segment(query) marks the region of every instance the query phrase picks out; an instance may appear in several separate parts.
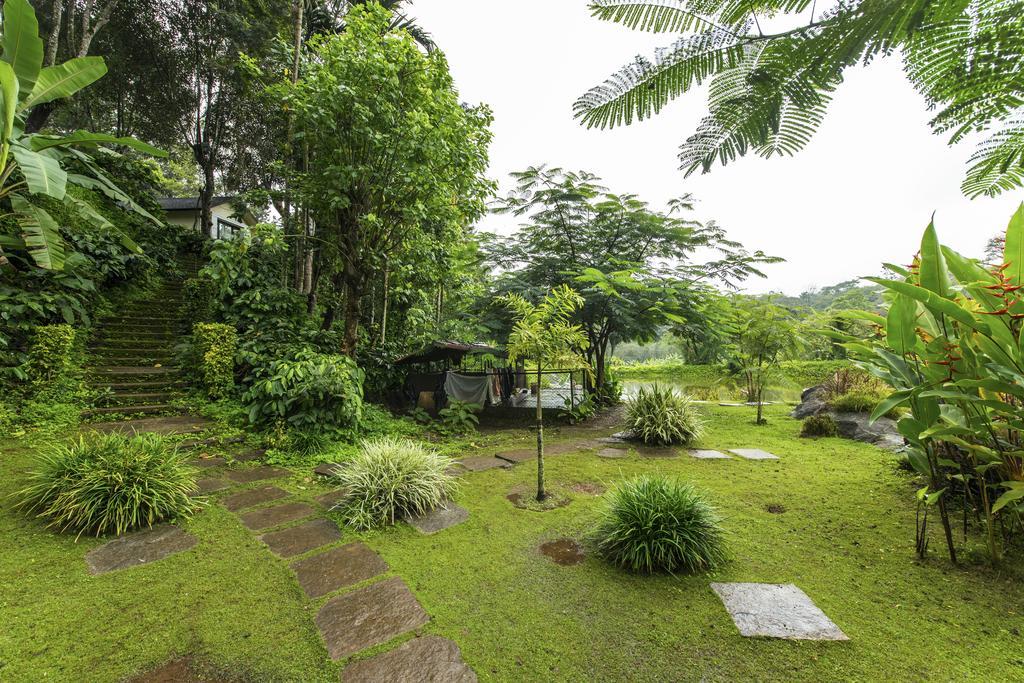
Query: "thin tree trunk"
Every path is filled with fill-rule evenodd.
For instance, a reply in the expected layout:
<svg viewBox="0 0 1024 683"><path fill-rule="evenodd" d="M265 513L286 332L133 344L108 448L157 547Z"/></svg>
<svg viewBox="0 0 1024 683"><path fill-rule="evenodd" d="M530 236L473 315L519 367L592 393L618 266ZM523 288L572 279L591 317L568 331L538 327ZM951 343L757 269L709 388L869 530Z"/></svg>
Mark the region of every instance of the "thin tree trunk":
<svg viewBox="0 0 1024 683"><path fill-rule="evenodd" d="M358 343L358 337L361 308L361 293L350 280L346 281L344 312L344 330L342 346L342 353L354 358Z"/></svg>
<svg viewBox="0 0 1024 683"><path fill-rule="evenodd" d="M379 339L381 344L385 342L389 304L390 269L387 265L385 268L383 288L383 298Z"/></svg>
<svg viewBox="0 0 1024 683"><path fill-rule="evenodd" d="M544 454L543 431L541 372L541 364L538 357L537 380L536 409L537 441L537 501L543 501L546 497L545 485L544 478Z"/></svg>

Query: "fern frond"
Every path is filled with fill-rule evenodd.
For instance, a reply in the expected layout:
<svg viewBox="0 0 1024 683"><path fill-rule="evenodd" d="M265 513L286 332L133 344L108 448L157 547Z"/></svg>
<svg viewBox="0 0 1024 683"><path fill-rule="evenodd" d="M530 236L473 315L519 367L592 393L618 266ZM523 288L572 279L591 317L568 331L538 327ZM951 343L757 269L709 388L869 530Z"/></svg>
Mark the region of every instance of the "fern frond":
<svg viewBox="0 0 1024 683"><path fill-rule="evenodd" d="M734 67L743 57L743 46L733 33L718 29L711 29L679 40L671 46L657 51L653 59L647 59L640 56L600 85L593 88L577 100L574 106L575 116L583 121L587 127L613 128L618 125L630 125L634 119L643 120L660 112L667 103L719 71Z"/></svg>
<svg viewBox="0 0 1024 683"><path fill-rule="evenodd" d="M1003 192L1019 188L1024 182L1024 111L1016 116L1002 129L980 144L969 160L971 165L961 187L963 193L972 199L982 195L996 196Z"/></svg>
<svg viewBox="0 0 1024 683"><path fill-rule="evenodd" d="M715 0L650 0L643 2L620 0L595 0L591 5L592 15L596 18L621 24L631 29L656 33L680 33L700 28L712 28L716 26L712 18L720 2Z"/></svg>

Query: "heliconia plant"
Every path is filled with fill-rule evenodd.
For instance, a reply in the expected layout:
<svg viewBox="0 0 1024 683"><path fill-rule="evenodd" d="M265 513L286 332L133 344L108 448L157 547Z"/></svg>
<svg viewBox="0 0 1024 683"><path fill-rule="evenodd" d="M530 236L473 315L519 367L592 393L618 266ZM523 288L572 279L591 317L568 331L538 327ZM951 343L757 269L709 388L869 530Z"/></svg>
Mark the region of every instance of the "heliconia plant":
<svg viewBox="0 0 1024 683"><path fill-rule="evenodd" d="M19 235L0 234L0 267L8 264L4 250L26 251L37 267L58 270L64 263L64 249L57 222L40 204L38 198L45 197L63 204L90 224L116 233L127 248L138 252L139 248L87 202L66 191L69 184L100 192L126 208L142 215L157 224L162 223L136 203L105 175L88 151L104 144L122 145L150 155L165 156L165 152L135 139L79 130L65 136L26 132L26 118L32 108L69 97L104 76L107 70L102 56L77 57L57 65L43 67L43 44L34 10L27 0L7 0L3 3L2 50L0 57L0 205L3 217L10 216L17 221Z"/></svg>
<svg viewBox="0 0 1024 683"><path fill-rule="evenodd" d="M1000 535L1020 533L1024 503L1024 203L1009 221L1001 263L987 264L965 257L940 243L933 223L925 229L919 253L908 268L886 264L897 279L869 278L886 288L889 305L886 315L854 314L877 324L876 338L846 341L845 346L857 363L895 389L872 413L873 420L899 406L909 410L896 424L908 443L908 461L929 483L917 492L920 503L917 549L922 556L927 550L927 512L937 506L950 558L956 563L956 547L948 502L954 491L963 496L963 532L966 537L970 511L983 521L991 561L1000 560Z"/></svg>

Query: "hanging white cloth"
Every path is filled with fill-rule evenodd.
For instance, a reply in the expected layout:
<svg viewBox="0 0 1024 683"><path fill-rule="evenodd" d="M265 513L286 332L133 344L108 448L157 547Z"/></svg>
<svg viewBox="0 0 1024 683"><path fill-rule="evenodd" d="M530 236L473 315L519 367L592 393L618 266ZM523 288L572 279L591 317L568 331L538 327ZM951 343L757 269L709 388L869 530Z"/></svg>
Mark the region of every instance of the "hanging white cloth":
<svg viewBox="0 0 1024 683"><path fill-rule="evenodd" d="M449 370L446 375L444 389L449 399L484 406L489 394L490 378L486 375L462 375Z"/></svg>

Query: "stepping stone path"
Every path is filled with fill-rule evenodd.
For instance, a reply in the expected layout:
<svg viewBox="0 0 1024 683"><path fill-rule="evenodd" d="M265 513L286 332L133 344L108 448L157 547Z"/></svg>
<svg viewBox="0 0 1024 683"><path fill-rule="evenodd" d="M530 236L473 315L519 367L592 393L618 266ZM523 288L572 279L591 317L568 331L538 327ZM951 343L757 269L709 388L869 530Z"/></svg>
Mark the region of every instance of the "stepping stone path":
<svg viewBox="0 0 1024 683"><path fill-rule="evenodd" d="M328 477L335 476L342 467L336 463L321 463L314 468L314 473L323 477Z"/></svg>
<svg viewBox="0 0 1024 683"><path fill-rule="evenodd" d="M468 457L455 461L470 471L478 472L496 468L508 468L513 467L511 463L505 460L495 457L483 456L477 456L475 457Z"/></svg>
<svg viewBox="0 0 1024 683"><path fill-rule="evenodd" d="M358 542L338 547L291 564L300 584L309 598L317 598L340 589L368 580L387 571L388 567L385 561L365 544Z"/></svg>
<svg viewBox="0 0 1024 683"><path fill-rule="evenodd" d="M628 457L628 450L619 448L603 448L596 453L598 457L610 459L619 459Z"/></svg>
<svg viewBox="0 0 1024 683"><path fill-rule="evenodd" d="M731 456L716 450L710 450L697 449L688 451L689 455L692 457L700 459L732 459Z"/></svg>
<svg viewBox="0 0 1024 683"><path fill-rule="evenodd" d="M303 503L292 502L251 511L240 515L241 522L250 530L257 531L277 526L312 516L315 512L314 508L307 504Z"/></svg>
<svg viewBox="0 0 1024 683"><path fill-rule="evenodd" d="M450 683L476 683L478 677L463 661L457 644L450 640L437 636L425 636L412 639L395 649L349 665L342 672L342 683L370 683L418 681L426 681Z"/></svg>
<svg viewBox="0 0 1024 683"><path fill-rule="evenodd" d="M211 427L215 423L204 418L189 415L179 416L158 417L124 421L87 423L83 425L80 431L96 431L102 433L112 433L137 434L149 432L163 435L200 433Z"/></svg>
<svg viewBox="0 0 1024 683"><path fill-rule="evenodd" d="M279 531L265 534L259 538L278 556L287 558L303 554L341 539L341 533L333 521L326 519L317 519Z"/></svg>
<svg viewBox="0 0 1024 683"><path fill-rule="evenodd" d="M331 599L321 608L316 617L316 623L324 639L331 659L338 660L423 626L429 621L429 617L401 579L395 577Z"/></svg>
<svg viewBox="0 0 1024 683"><path fill-rule="evenodd" d="M343 500L347 495L349 491L345 488L340 488L321 495L316 498L316 501L327 508L332 508Z"/></svg>
<svg viewBox="0 0 1024 683"><path fill-rule="evenodd" d="M419 516L406 518L406 521L421 533L426 535L430 535L464 522L469 516L469 511L453 503L449 502Z"/></svg>
<svg viewBox="0 0 1024 683"><path fill-rule="evenodd" d="M723 602L733 621L743 636L809 640L848 640L847 636L816 606L804 592L792 584L726 583L712 583L711 587Z"/></svg>
<svg viewBox="0 0 1024 683"><path fill-rule="evenodd" d="M127 534L110 541L89 552L85 558L91 574L100 574L150 563L190 549L198 543L198 538L175 526L165 525L142 531Z"/></svg>
<svg viewBox="0 0 1024 683"><path fill-rule="evenodd" d="M279 469L274 467L265 465L253 468L247 468L232 470L225 473L227 477L236 483L243 484L264 480L283 477L289 474L286 470Z"/></svg>
<svg viewBox="0 0 1024 683"><path fill-rule="evenodd" d="M759 449L729 449L731 453L733 453L743 458L750 460L779 460L778 456L772 454L766 451Z"/></svg>
<svg viewBox="0 0 1024 683"><path fill-rule="evenodd" d="M216 467L226 464L225 458L221 457L210 457L206 458L200 457L191 461L191 466L202 469Z"/></svg>
<svg viewBox="0 0 1024 683"><path fill-rule="evenodd" d="M225 498L222 503L228 510L233 512L265 503L274 501L289 496L287 492L277 487L272 486L262 487L263 488L252 489L231 495Z"/></svg>
<svg viewBox="0 0 1024 683"><path fill-rule="evenodd" d="M393 577L335 596L322 605L315 620L331 658L336 660L385 643L427 623L430 619L401 578ZM442 638L430 636L352 664L344 670L344 680L387 681L425 680L438 681L476 681L476 675L463 663L457 645ZM389 570L387 563L364 543L356 542L323 550L290 564L299 584L311 600L376 579ZM342 535L333 521L320 517L259 536L271 551L282 557L291 557L315 551L341 539ZM304 503L292 502L238 513L268 494L280 498L281 489L269 486L233 494L222 501L251 529L255 530L307 517L314 513L314 508ZM316 500L328 507L348 493L342 488L322 494Z"/></svg>
<svg viewBox="0 0 1024 683"><path fill-rule="evenodd" d="M228 488L233 484L226 480L218 478L204 478L199 480L196 482L198 495L205 495Z"/></svg>

